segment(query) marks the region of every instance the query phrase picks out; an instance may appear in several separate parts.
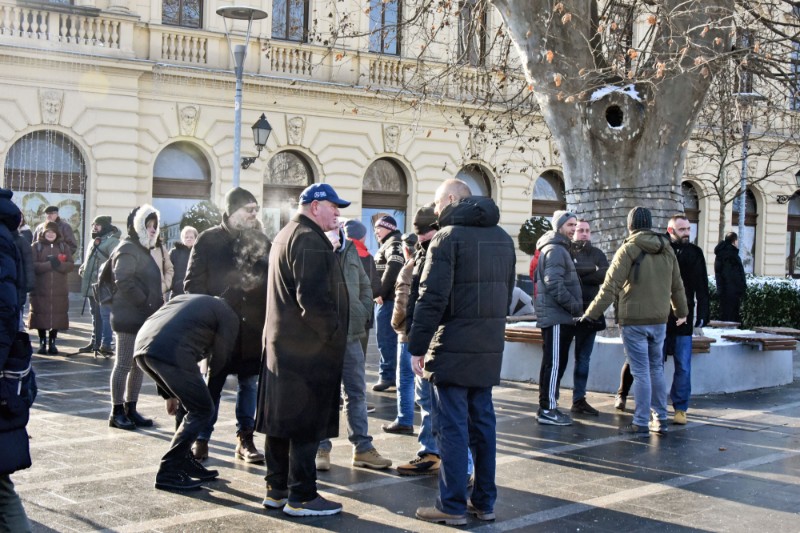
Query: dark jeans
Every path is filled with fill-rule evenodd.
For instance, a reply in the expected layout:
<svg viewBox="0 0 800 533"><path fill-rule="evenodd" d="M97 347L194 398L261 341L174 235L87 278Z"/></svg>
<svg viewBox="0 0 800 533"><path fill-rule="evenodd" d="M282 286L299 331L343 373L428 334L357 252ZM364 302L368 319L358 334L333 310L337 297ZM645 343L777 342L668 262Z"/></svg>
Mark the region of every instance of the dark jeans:
<svg viewBox="0 0 800 533"><path fill-rule="evenodd" d="M633 383L633 377L630 371L630 367L628 361L626 360L621 369L620 382L620 386L617 392L617 394L626 399L628 395Z"/></svg>
<svg viewBox="0 0 800 533"><path fill-rule="evenodd" d="M191 360L179 367L162 362L147 356L137 356L139 365L156 383L162 390L166 391L179 400L182 407L185 411L182 423L178 427L172 440L170 448L161 460L160 470L177 469L190 453L191 447L200 431L207 425L214 411L214 407L210 394L197 365L195 361Z"/></svg>
<svg viewBox="0 0 800 533"><path fill-rule="evenodd" d="M585 327L577 326L575 329L574 349L575 359L573 378L573 403L585 398L590 365L590 360L593 349L596 336L596 331L592 331Z"/></svg>
<svg viewBox="0 0 800 533"><path fill-rule="evenodd" d="M93 297L88 296L92 318L92 322L93 328L92 332L91 343L97 350L101 347L110 348L112 344L113 336L110 321L111 305L100 305Z"/></svg>
<svg viewBox="0 0 800 533"><path fill-rule="evenodd" d="M542 328L543 346L543 355L540 370L539 385L539 404L542 409L549 410L556 408L559 395L559 388L569 357L569 348L575 334L575 326L571 325L557 324L552 326Z"/></svg>
<svg viewBox="0 0 800 533"><path fill-rule="evenodd" d="M467 447L471 449L474 460L475 481L470 500L477 509L492 513L497 496L495 480L496 464L496 420L493 405L491 387L473 388L433 385L432 390L432 427L441 455L441 465L439 473L439 494L436 507L446 514L465 515L467 505L468 461Z"/></svg>
<svg viewBox="0 0 800 533"><path fill-rule="evenodd" d="M376 338L380 354L379 373L379 381L384 382L395 383L396 376L397 356L397 335L391 325L391 320L394 304L394 300L386 301L378 307L376 319Z"/></svg>
<svg viewBox="0 0 800 533"><path fill-rule="evenodd" d="M303 441L267 436L266 441L266 459L267 471L266 480L268 489L289 490L289 502L298 503L314 500L318 495L316 485L316 470L315 459L319 441Z"/></svg>
<svg viewBox="0 0 800 533"><path fill-rule="evenodd" d="M255 417L258 389L258 375L237 375L238 385L236 398L235 413L237 421L237 431L252 431L255 426ZM207 383L215 409L213 415L208 424L200 433L199 439L209 441L217 420L222 390L224 389L229 372L225 371L214 376L210 376Z"/></svg>

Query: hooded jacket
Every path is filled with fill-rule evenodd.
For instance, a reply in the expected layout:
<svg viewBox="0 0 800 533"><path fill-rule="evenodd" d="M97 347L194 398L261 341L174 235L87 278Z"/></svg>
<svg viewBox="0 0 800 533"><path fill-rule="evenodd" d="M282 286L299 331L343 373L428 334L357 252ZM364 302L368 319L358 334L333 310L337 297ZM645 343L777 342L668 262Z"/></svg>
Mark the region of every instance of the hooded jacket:
<svg viewBox="0 0 800 533"><path fill-rule="evenodd" d="M59 233L64 243L68 246L71 255L74 255L78 247L72 227L65 221L58 216L55 221L58 226ZM33 242L37 242L44 232L45 225L47 224L47 220L38 225L34 231L33 238Z"/></svg>
<svg viewBox="0 0 800 533"><path fill-rule="evenodd" d="M15 338L19 323L19 312L20 304L18 300L19 289L22 285L20 278L20 273L22 268L21 257L14 240L14 236L20 223L21 215L19 208L11 201L12 194L10 190L0 188L0 353L0 371L4 368L10 348Z"/></svg>
<svg viewBox="0 0 800 533"><path fill-rule="evenodd" d="M595 320L600 318L609 305L618 298L617 310L619 323L623 325L649 325L666 324L671 307L676 317L685 317L688 313L686 297L677 260L666 236L647 230L635 230L623 243L616 253L598 294L584 314Z"/></svg>
<svg viewBox="0 0 800 533"><path fill-rule="evenodd" d="M716 246L714 251L715 255L714 270L717 290L721 303L724 305L728 302L738 307L738 303L746 291L746 277L742 262L739 254L739 250L732 244L724 240Z"/></svg>
<svg viewBox="0 0 800 533"><path fill-rule="evenodd" d="M146 228L146 219L152 215L159 217L158 210L145 203L129 216L128 235L114 251L111 257L113 274L117 290L112 303L111 323L113 331L135 334L147 318L155 312L163 303L161 288L161 275L158 267L150 254L150 243Z"/></svg>
<svg viewBox="0 0 800 533"><path fill-rule="evenodd" d="M537 249L540 253L537 266L534 273L535 281L535 306L538 327L548 327L558 324L573 325L575 317L579 317L583 311L583 305L580 281L570 254L571 241L564 235L554 230L550 230L540 237L537 243Z"/></svg>
<svg viewBox="0 0 800 533"><path fill-rule="evenodd" d="M84 262L79 268L78 273L82 278L81 285L81 296L92 296L92 284L97 282L100 267L109 259L114 249L118 246L120 242L119 238L121 234L119 230L116 226L109 226L107 229L94 236L87 249Z"/></svg>
<svg viewBox="0 0 800 533"><path fill-rule="evenodd" d="M412 355L425 355L424 376L435 384L450 384L465 387L487 387L499 384L506 318L514 286L516 256L512 239L498 224L500 216L498 206L488 197L467 197L445 208L439 217L440 229L430 242L413 315L408 348Z"/></svg>

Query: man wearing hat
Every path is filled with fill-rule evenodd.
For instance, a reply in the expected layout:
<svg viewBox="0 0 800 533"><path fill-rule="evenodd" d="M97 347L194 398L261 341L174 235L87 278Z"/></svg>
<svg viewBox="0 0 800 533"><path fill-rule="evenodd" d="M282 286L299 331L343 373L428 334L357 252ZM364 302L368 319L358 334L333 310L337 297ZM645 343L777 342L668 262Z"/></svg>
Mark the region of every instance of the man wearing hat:
<svg viewBox="0 0 800 533"><path fill-rule="evenodd" d="M666 325L671 309L676 319L676 327L684 324L689 311L677 259L667 237L651 231L652 217L648 208L637 206L629 212L627 222L630 233L616 253L598 294L586 310L582 318L599 319L607 307L618 298L617 309L624 349L634 378L635 411L632 423L620 429L620 433L645 438L652 432L664 435L667 431L666 386L663 371L663 345L666 333Z"/></svg>
<svg viewBox="0 0 800 533"><path fill-rule="evenodd" d="M583 309L581 286L570 252L571 242L577 227L577 217L569 211L555 211L552 220L553 229L545 233L538 241L539 259L534 275L536 290L535 308L537 316L537 325L542 329L543 343L543 355L540 369L539 388L539 407L536 417L539 424L564 426L572 424L572 419L557 408L560 383L568 361L570 346L575 334L575 318L581 316Z"/></svg>
<svg viewBox="0 0 800 533"><path fill-rule="evenodd" d="M42 223L38 225L34 232L33 238L33 242L38 241L39 237L44 231L44 227L49 221L58 224L58 232L69 249L72 255L76 252L78 247L74 235L73 231L70 225L59 217L59 207L52 205L45 207L45 219Z"/></svg>
<svg viewBox="0 0 800 533"><path fill-rule="evenodd" d="M315 456L321 440L338 437L340 388L347 341L350 305L345 277L326 232L338 229L339 207L347 207L350 203L340 198L330 184L318 183L306 188L300 195L297 212L283 229L275 236L271 251L267 295L268 307L264 332L266 356L262 370L257 426L258 431L266 434L267 490L262 504L269 509L280 509L290 516L332 515L341 512L342 505L325 499L317 493Z"/></svg>
<svg viewBox="0 0 800 533"><path fill-rule="evenodd" d="M374 259L366 245L366 240L367 228L358 220L352 219L345 222L344 227L345 235L348 240L352 241L356 248L357 253L370 280L373 299L379 297L381 286L381 278L377 271ZM366 326L366 334L362 341L362 349L366 355L369 335L369 330L374 326L374 306Z"/></svg>
<svg viewBox="0 0 800 533"><path fill-rule="evenodd" d="M90 343L78 349L78 353L88 353L97 352L105 356L114 355L111 347L112 339L112 331L110 321L111 306L102 306L96 300L93 293L92 285L97 282L100 268L109 258L119 242L120 232L112 223L111 216L97 216L92 223L92 240L87 248L83 264L79 267L78 274L82 277L81 288L81 295L89 301L93 328Z"/></svg>
<svg viewBox="0 0 800 533"><path fill-rule="evenodd" d="M381 289L375 301L378 305L376 321L376 338L380 354L379 381L373 385L372 390L379 392L384 391L391 387L395 386L397 358L397 335L391 324L391 319L394 305L396 280L405 262L402 250L402 235L398 228L396 220L387 214L375 221L374 232L380 247L375 256L376 269L381 277Z"/></svg>
<svg viewBox="0 0 800 533"><path fill-rule="evenodd" d="M270 240L262 233L259 218L260 209L255 197L248 191L239 186L227 192L225 199L226 207L221 224L208 229L201 233L192 249L183 288L188 293L218 296L225 300L239 317L239 335L230 360L223 371L209 377L208 384L217 412L221 393L228 375L237 374L238 386L236 401L237 435L235 458L250 463L262 463L265 457L256 448L253 441L260 364L263 347L262 338L266 309L266 286ZM208 444L216 418L216 411L208 427L201 431L193 449L194 457L203 462L208 456Z"/></svg>

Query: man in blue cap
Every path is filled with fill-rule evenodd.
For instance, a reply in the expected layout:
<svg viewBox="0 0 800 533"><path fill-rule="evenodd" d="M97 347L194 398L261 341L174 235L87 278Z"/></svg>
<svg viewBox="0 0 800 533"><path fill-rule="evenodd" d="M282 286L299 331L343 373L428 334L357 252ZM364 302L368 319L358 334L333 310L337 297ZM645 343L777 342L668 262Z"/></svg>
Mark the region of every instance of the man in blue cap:
<svg viewBox="0 0 800 533"><path fill-rule="evenodd" d="M338 437L340 387L348 331L349 303L345 279L339 262L325 233L339 228L339 208L351 204L340 198L330 184L318 183L308 187L301 193L296 214L275 237L272 245L267 285L267 310L264 334L266 355L262 369L256 430L266 434L267 492L262 504L267 508L280 508L290 516L332 515L341 512L341 504L324 499L317 493L315 457L320 440Z"/></svg>

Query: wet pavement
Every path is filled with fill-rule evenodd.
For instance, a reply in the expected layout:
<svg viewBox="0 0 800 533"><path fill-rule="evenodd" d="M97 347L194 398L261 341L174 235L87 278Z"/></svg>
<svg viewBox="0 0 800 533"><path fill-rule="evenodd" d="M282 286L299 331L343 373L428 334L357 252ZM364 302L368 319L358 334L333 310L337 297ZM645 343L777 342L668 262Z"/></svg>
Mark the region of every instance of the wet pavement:
<svg viewBox="0 0 800 533"><path fill-rule="evenodd" d="M631 414L614 411L612 395L590 393L587 400L602 412L599 417L579 416L570 427L539 426L534 418L538 387L505 381L494 393L498 432L496 521L489 523L470 518L465 529L473 531L766 531L800 531L800 381L791 385L736 394L693 397L687 426L670 426L668 436L641 440L618 435L618 427L631 422ZM206 466L220 470L220 478L196 492L174 493L154 490L153 483L159 459L167 448L174 426L148 377L145 381L138 410L156 420L155 428L130 432L108 428L109 376L114 359L96 359L90 355L34 356L40 391L29 425L34 466L12 476L36 531L225 531L281 531L291 529L348 531L427 531L444 528L414 519L415 508L434 504L437 491L436 477L399 477L394 470L378 471L354 468L350 464L352 451L343 426L334 444L331 471L318 473L321 494L344 505L343 514L331 517L295 518L262 507L265 467L235 461L234 379L228 382ZM395 394L369 392L369 400L378 407L370 416L370 427L377 449L398 464L414 458L418 445L415 437L382 433L380 425L395 419ZM62 352L73 353L89 339L86 319L74 316L72 329L60 336ZM373 339L368 356L368 380L375 381L378 354ZM562 390L562 404L570 405L571 391ZM795 376L800 375L795 353ZM263 450L263 437L255 441Z"/></svg>

